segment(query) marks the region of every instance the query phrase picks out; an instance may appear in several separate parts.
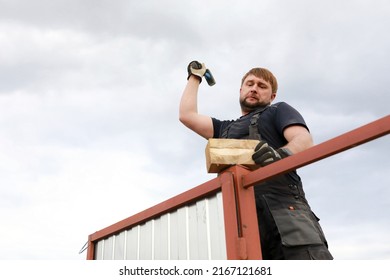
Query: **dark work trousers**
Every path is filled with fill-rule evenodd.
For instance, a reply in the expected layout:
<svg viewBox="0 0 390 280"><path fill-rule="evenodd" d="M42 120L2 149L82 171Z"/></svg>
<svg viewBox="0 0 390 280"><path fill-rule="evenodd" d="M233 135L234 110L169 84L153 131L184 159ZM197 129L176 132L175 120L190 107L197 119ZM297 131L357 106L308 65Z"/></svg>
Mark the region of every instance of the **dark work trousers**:
<svg viewBox="0 0 390 280"><path fill-rule="evenodd" d="M334 259L328 249L327 243L317 217L311 210L304 193L301 183L284 185L270 183L266 183L255 187L255 196L263 259L268 260L329 260Z"/></svg>

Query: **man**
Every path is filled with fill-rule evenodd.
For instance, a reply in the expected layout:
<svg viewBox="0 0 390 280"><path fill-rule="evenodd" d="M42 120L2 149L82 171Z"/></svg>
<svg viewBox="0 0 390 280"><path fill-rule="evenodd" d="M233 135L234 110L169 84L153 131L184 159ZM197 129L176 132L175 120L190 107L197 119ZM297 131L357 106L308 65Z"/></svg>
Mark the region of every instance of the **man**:
<svg viewBox="0 0 390 280"><path fill-rule="evenodd" d="M298 111L286 103L281 102L270 105L276 96L278 85L275 77L269 70L262 68L253 68L242 77L240 92L240 101L242 116L234 121L223 121L197 113L197 98L199 86L207 69L204 64L194 61L188 65L188 82L184 90L181 101L179 114L180 120L186 126L206 139L213 138L256 139L260 140L252 157L257 164L265 166L283 158L302 151L313 145L312 137L303 118ZM327 242L319 224L319 220L312 211L305 197L300 177L293 171L258 185L254 188L263 259L334 259L328 249Z"/></svg>

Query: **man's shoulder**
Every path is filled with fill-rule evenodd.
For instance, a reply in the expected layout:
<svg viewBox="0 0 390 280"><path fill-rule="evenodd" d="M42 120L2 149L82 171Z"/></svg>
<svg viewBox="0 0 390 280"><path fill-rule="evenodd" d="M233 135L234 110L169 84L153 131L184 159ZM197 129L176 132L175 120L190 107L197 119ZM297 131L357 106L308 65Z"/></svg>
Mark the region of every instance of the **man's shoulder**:
<svg viewBox="0 0 390 280"><path fill-rule="evenodd" d="M295 111L296 109L292 106L286 102L282 101L270 105L270 108L274 111L282 111L280 112L287 111Z"/></svg>
<svg viewBox="0 0 390 280"><path fill-rule="evenodd" d="M277 108L286 106L291 107L289 104L283 101L279 102L277 102L270 105L271 108Z"/></svg>
<svg viewBox="0 0 390 280"><path fill-rule="evenodd" d="M265 111L268 114L274 114L286 107L290 107L287 103L282 101L283 102L277 102L269 105Z"/></svg>
<svg viewBox="0 0 390 280"><path fill-rule="evenodd" d="M271 105L270 104L270 109L267 115L267 117L285 118L289 119L292 118L296 118L298 115L300 118L300 114L297 109L296 109L292 106L289 104L285 102L278 102Z"/></svg>

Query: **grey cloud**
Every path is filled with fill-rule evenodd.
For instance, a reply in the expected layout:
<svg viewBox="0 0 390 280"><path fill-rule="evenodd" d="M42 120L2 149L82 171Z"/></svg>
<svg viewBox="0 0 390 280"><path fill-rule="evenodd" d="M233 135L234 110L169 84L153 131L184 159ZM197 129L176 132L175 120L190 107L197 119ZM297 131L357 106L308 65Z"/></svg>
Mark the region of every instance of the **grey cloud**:
<svg viewBox="0 0 390 280"><path fill-rule="evenodd" d="M303 113L317 144L388 114L388 54L389 38L383 27L388 25L386 2L359 1L353 9L338 1L322 2L302 1L280 4L273 1L214 1L204 4L194 1L46 1L0 1L0 73L2 80L0 87L0 155L8 162L0 165L0 190L20 207L17 218L30 209L28 203L36 199L32 190L48 191L45 198L64 199L58 203L73 204L76 217L90 217L87 226L82 220L74 219L80 230L72 235L83 241L90 233L144 208L135 201L126 204L125 197L138 195L152 204L200 184L215 176L206 172L204 150L206 142L178 122L178 108L182 91L186 83L186 68L189 60L200 59L209 66L218 82L213 88L201 83L199 98L199 109L201 113L224 119L239 118L238 96L241 76L252 66L268 67L279 79L280 91L276 101L286 101ZM388 142L387 137L299 170L314 211L321 216L325 232L330 232L329 241L332 249L342 258L361 258L365 252L371 256L388 258L385 240L378 234L376 248L365 248L358 252L348 253L342 245L353 244L365 238L366 231L355 238L337 230L341 227L346 231L370 225L373 230L390 231L385 212L389 205L386 174ZM40 254L28 254L20 248L15 250L14 257L44 258L53 257L49 248ZM91 210L96 203L116 210L93 213L86 211L86 202ZM58 255L74 258L68 244L59 249ZM96 194L92 203L83 200L91 193ZM9 227L20 233L22 226L13 224ZM20 242L27 246L30 241L25 239ZM122 204L110 203L120 199ZM60 216L65 220L69 213ZM377 247L382 241L383 249Z"/></svg>
<svg viewBox="0 0 390 280"><path fill-rule="evenodd" d="M124 37L133 36L140 38L157 40L159 39L192 40L198 36L198 32L194 26L189 25L185 19L186 13L181 13L179 8L191 8L191 5L175 2L177 1L154 2L153 4L133 1L125 1L119 0L114 3L105 0L93 1L50 1L46 0L30 1L18 0L16 1L2 1L2 8L0 14L3 21L7 20L11 22L22 22L27 25L31 25L46 29L60 30L63 29L71 29L107 37L124 36Z"/></svg>

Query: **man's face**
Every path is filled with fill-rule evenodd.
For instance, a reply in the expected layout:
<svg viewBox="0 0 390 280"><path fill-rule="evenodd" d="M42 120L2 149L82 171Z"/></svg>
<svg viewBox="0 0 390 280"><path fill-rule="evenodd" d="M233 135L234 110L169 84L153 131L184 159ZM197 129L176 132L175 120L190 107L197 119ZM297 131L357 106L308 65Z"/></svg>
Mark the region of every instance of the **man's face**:
<svg viewBox="0 0 390 280"><path fill-rule="evenodd" d="M241 87L240 92L240 103L243 114L246 114L260 107L263 107L270 104L274 99L277 94L272 92L272 88L270 83L261 78L259 78L253 75L249 75L244 81Z"/></svg>

